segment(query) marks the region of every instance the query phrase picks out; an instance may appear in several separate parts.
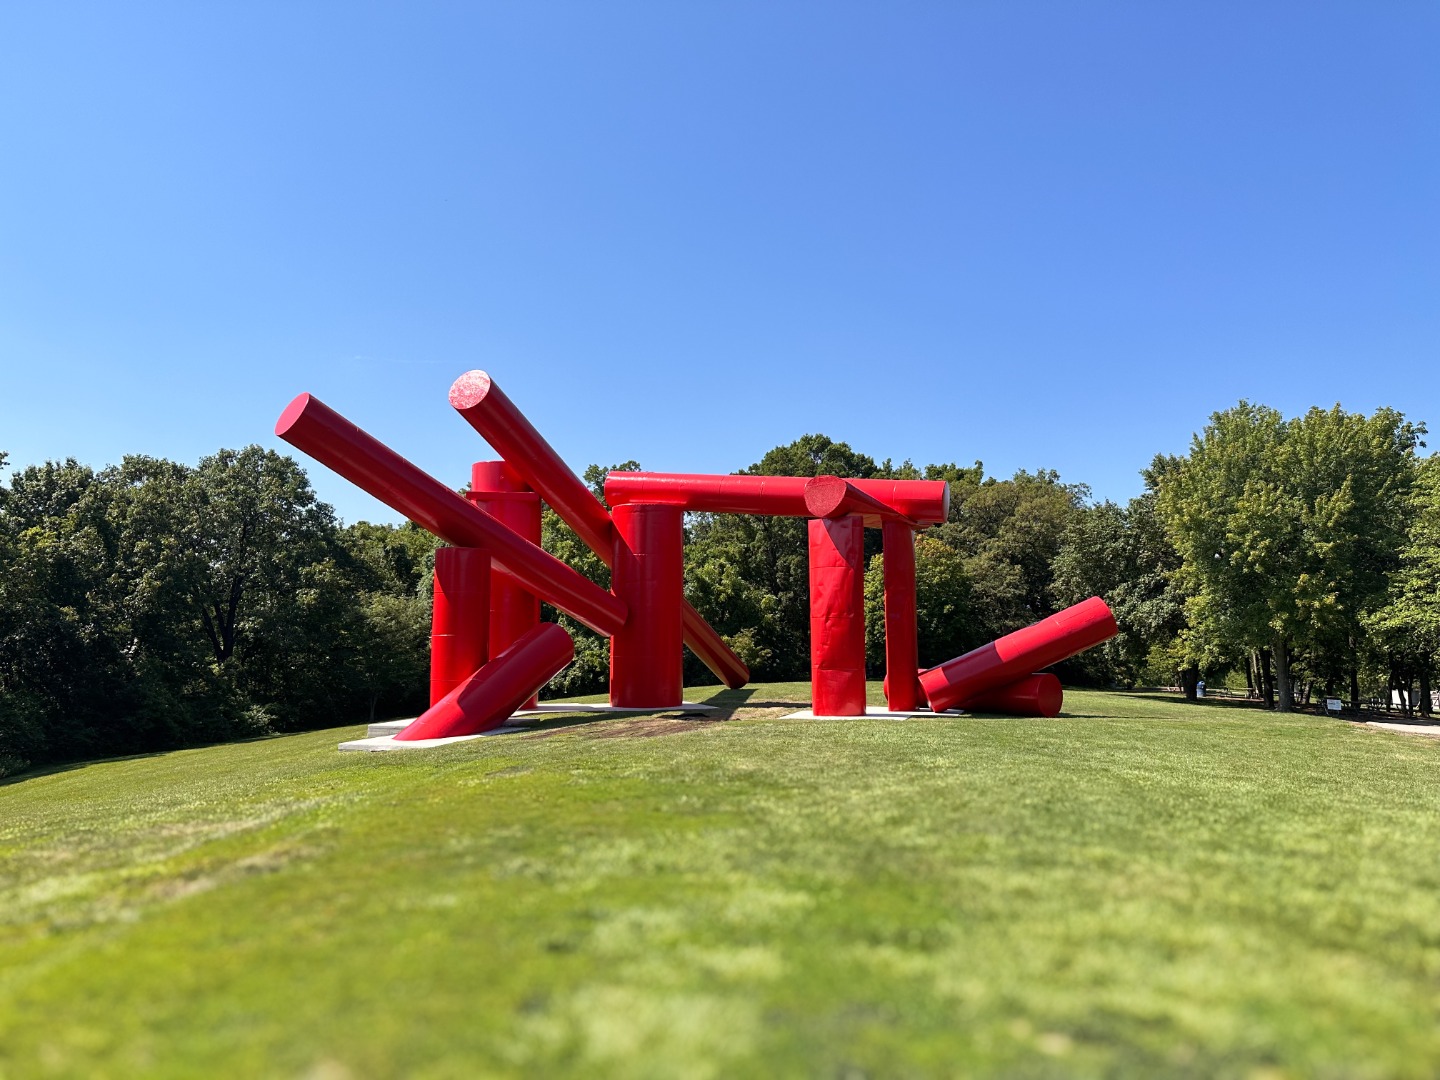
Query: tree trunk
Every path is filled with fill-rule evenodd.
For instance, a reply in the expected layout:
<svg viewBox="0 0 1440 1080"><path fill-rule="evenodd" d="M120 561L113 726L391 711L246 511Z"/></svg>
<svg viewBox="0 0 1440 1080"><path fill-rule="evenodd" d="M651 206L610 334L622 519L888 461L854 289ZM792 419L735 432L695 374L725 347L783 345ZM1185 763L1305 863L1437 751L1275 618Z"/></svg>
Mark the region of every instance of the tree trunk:
<svg viewBox="0 0 1440 1080"><path fill-rule="evenodd" d="M1349 671L1349 677L1351 704L1351 708L1358 713L1361 708L1360 693L1358 678L1358 664L1353 658L1352 653L1352 662Z"/></svg>
<svg viewBox="0 0 1440 1080"><path fill-rule="evenodd" d="M1259 698L1259 662L1257 650L1251 650L1247 659L1247 698Z"/></svg>
<svg viewBox="0 0 1440 1080"><path fill-rule="evenodd" d="M1186 667L1179 672L1182 691L1186 700L1193 701L1198 700L1198 690L1199 670L1194 667Z"/></svg>
<svg viewBox="0 0 1440 1080"><path fill-rule="evenodd" d="M1420 690L1419 707L1421 715L1428 719L1432 713L1431 696L1432 692L1431 687L1429 661L1422 663L1419 676L1420 682Z"/></svg>
<svg viewBox="0 0 1440 1080"><path fill-rule="evenodd" d="M1272 670L1270 649L1260 649L1262 669L1263 695L1266 708L1273 709L1275 705L1274 682Z"/></svg>
<svg viewBox="0 0 1440 1080"><path fill-rule="evenodd" d="M1283 634L1277 632L1272 645L1272 651L1275 669L1276 699L1276 709L1283 714L1292 711L1292 691L1290 683L1288 652Z"/></svg>

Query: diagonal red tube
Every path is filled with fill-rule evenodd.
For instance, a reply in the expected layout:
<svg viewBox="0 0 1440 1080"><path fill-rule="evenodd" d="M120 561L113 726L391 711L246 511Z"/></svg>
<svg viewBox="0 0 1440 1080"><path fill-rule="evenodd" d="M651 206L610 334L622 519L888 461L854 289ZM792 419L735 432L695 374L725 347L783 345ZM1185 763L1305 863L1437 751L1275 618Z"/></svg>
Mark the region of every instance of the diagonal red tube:
<svg viewBox="0 0 1440 1080"><path fill-rule="evenodd" d="M1117 624L1108 606L1097 596L1083 602L922 673L919 680L932 709L937 712L956 707L964 708L983 695L1017 681L1039 669L1046 668L1107 640L1118 633Z"/></svg>
<svg viewBox="0 0 1440 1080"><path fill-rule="evenodd" d="M626 622L627 605L540 548L510 530L311 395L301 393L287 407L276 424L276 434L453 546L483 548L530 591L603 635L611 636Z"/></svg>
<svg viewBox="0 0 1440 1080"><path fill-rule="evenodd" d="M608 567L613 563L616 532L609 513L487 373L475 369L457 378L448 395L452 406L558 514ZM682 601L681 613L685 645L729 688L739 688L749 681L749 669L690 603Z"/></svg>

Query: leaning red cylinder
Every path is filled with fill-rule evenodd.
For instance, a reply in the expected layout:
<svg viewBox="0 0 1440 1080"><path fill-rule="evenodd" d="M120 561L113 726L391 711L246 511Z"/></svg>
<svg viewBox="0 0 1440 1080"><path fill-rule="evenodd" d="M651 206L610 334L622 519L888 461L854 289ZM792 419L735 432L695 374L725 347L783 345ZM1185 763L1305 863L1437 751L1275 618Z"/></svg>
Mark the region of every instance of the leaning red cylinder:
<svg viewBox="0 0 1440 1080"><path fill-rule="evenodd" d="M553 623L545 623L535 628L492 660L485 664L394 737L398 741L413 741L478 734L502 726L523 702L532 696L573 659L573 642L563 628Z"/></svg>
<svg viewBox="0 0 1440 1080"><path fill-rule="evenodd" d="M613 559L615 530L609 513L485 371L474 370L457 377L448 396L453 407L558 514L608 567ZM750 681L748 667L688 602L681 602L685 644L728 688L737 689Z"/></svg>
<svg viewBox="0 0 1440 1080"><path fill-rule="evenodd" d="M922 673L919 680L933 711L967 707L971 701L990 691L1014 682L1038 669L1049 667L1115 636L1119 632L1113 615L1102 599L1093 597L1045 619Z"/></svg>
<svg viewBox="0 0 1440 1080"><path fill-rule="evenodd" d="M557 559L499 523L311 395L301 394L285 409L276 425L276 434L420 525L453 545L484 548L527 589L607 637L624 624L627 612L623 603Z"/></svg>
<svg viewBox="0 0 1440 1080"><path fill-rule="evenodd" d="M472 464L470 490L467 497L472 503L525 539L539 547L542 537L542 518L539 496L528 489L522 478L503 461L485 461ZM504 571L497 568L491 572L489 603L489 646L491 654L499 653L540 623L540 599ZM532 707L538 702L530 700L524 707Z"/></svg>
<svg viewBox="0 0 1440 1080"><path fill-rule="evenodd" d="M914 531L908 524L893 521L884 523L882 532L886 677L884 686L889 710L897 712L912 711L920 705L922 694L917 675L918 655L917 599Z"/></svg>
<svg viewBox="0 0 1440 1080"><path fill-rule="evenodd" d="M610 472L605 483L605 497L612 507L631 502L661 503L680 506L691 511L772 516L812 517L806 503L807 477ZM946 481L906 480L852 480L848 482L858 491L900 515L919 524L943 523L948 517L950 489Z"/></svg>
<svg viewBox="0 0 1440 1080"><path fill-rule="evenodd" d="M491 559L484 551L476 548L442 547L436 550L433 584L430 684L430 705L434 705L486 663L489 657L489 604L491 588Z"/></svg>
<svg viewBox="0 0 1440 1080"><path fill-rule="evenodd" d="M1054 717L1059 715L1063 704L1063 691L1059 678L1050 672L1029 675L1017 681L987 692L969 701L964 708L971 712L984 712L1033 717Z"/></svg>
<svg viewBox="0 0 1440 1080"><path fill-rule="evenodd" d="M811 519L808 524L808 543L812 692L812 711L815 716L860 716L866 712L864 590L864 527L861 519L854 516L836 519Z"/></svg>
<svg viewBox="0 0 1440 1080"><path fill-rule="evenodd" d="M679 706L683 700L683 511L675 507L636 505L617 508L613 518L617 534L612 569L612 588L632 612L626 624L610 640L610 699L612 706L634 708L661 708Z"/></svg>

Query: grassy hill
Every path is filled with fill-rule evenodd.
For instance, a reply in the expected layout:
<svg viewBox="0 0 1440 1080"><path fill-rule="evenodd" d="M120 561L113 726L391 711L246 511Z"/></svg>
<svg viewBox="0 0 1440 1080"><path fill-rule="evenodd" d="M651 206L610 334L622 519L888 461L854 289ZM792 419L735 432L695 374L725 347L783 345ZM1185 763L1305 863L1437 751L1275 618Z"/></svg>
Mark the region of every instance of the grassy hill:
<svg viewBox="0 0 1440 1080"><path fill-rule="evenodd" d="M1030 1074L1435 1076L1440 1066L1440 743L1331 721L1138 695L1070 692L1064 718L809 722L778 719L809 687L764 684L714 696L717 718L568 721L428 752L341 755L334 747L356 727L77 767L0 783L0 1076L637 1076Z"/></svg>

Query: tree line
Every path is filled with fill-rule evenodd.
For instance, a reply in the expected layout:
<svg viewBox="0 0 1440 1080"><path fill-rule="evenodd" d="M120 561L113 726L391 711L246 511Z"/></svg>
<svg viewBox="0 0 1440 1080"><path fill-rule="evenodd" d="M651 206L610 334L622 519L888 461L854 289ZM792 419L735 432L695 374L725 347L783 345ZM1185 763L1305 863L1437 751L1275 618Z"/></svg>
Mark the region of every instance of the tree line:
<svg viewBox="0 0 1440 1080"><path fill-rule="evenodd" d="M1244 402L1212 417L1184 456L1157 456L1144 473L1144 493L1125 504L1091 500L1089 489L1045 470L988 478L982 466L879 461L818 433L775 448L744 470L750 474L944 479L952 491L950 519L921 533L915 542L921 663L939 663L1092 595L1105 596L1121 625L1118 638L1062 666L1062 680L1089 685L1179 685L1192 697L1200 679L1241 681L1281 711L1322 694L1358 702L1399 692L1427 714L1440 639L1440 459L1419 457L1424 429L1387 408L1368 415L1316 408L1296 418ZM208 456L194 467L137 455L99 472L72 460L20 468L0 490L0 775L41 763L138 752L413 713L425 706L433 537L412 525L341 524L293 459L254 446ZM764 681L808 679L808 600L804 521L696 513L687 522L686 595ZM608 665L607 642L547 608L576 638L576 660L546 689L550 696L604 690ZM882 553L877 532L867 534L866 605L872 673L883 671ZM606 568L547 507L544 546L605 588ZM599 495L609 469L592 465L584 478ZM688 684L714 680L687 654Z"/></svg>

